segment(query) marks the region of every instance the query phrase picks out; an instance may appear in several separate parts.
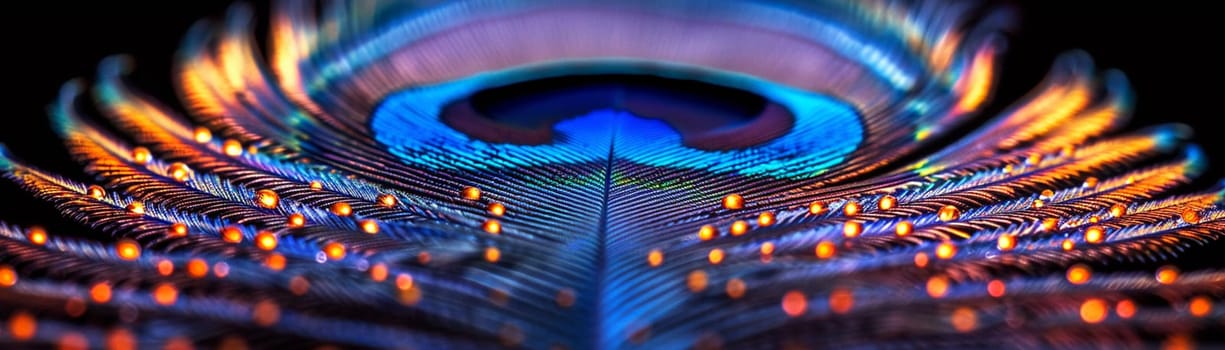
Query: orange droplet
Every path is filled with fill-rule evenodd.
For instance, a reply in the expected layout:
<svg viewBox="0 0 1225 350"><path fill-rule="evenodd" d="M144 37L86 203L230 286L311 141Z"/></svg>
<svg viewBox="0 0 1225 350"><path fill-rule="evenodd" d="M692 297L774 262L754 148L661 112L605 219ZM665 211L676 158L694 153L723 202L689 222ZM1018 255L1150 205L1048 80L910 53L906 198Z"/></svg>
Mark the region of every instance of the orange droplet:
<svg viewBox="0 0 1225 350"><path fill-rule="evenodd" d="M1035 209L1044 207L1045 204L1044 204L1043 200L1039 199L1035 199L1032 203L1032 208L1036 208Z"/></svg>
<svg viewBox="0 0 1225 350"><path fill-rule="evenodd" d="M229 275L230 269L229 264L223 261L216 263L213 267L214 275L219 278L224 278Z"/></svg>
<svg viewBox="0 0 1225 350"><path fill-rule="evenodd" d="M243 235L240 229L234 226L228 226L223 228L220 232L223 240L230 243L239 243L243 240Z"/></svg>
<svg viewBox="0 0 1225 350"><path fill-rule="evenodd" d="M274 253L266 257L265 262L265 266L274 271L280 271L284 269L286 265L286 259L283 255Z"/></svg>
<svg viewBox="0 0 1225 350"><path fill-rule="evenodd" d="M278 244L278 239L276 235L270 232L266 231L261 231L256 234L255 240L257 247L263 250L268 251L274 250Z"/></svg>
<svg viewBox="0 0 1225 350"><path fill-rule="evenodd" d="M143 215L145 212L145 207L143 202L138 201L134 201L129 204L126 208L129 212L135 215Z"/></svg>
<svg viewBox="0 0 1225 350"><path fill-rule="evenodd" d="M279 197L276 192L266 189L258 190L255 195L255 200L257 204L261 207L268 209L272 209L276 208L279 202Z"/></svg>
<svg viewBox="0 0 1225 350"><path fill-rule="evenodd" d="M724 208L731 210L737 210L742 208L744 203L742 196L738 194L730 194L723 198L723 204Z"/></svg>
<svg viewBox="0 0 1225 350"><path fill-rule="evenodd" d="M42 227L36 226L31 226L27 231L26 236L28 241L36 245L43 245L47 242L48 238L47 232Z"/></svg>
<svg viewBox="0 0 1225 350"><path fill-rule="evenodd" d="M764 242L760 247L760 254L764 256L767 256L772 255L775 250L775 244L771 242Z"/></svg>
<svg viewBox="0 0 1225 350"><path fill-rule="evenodd" d="M398 203L397 199L394 195L390 194L382 194L377 197L377 201L381 206L389 208L395 207Z"/></svg>
<svg viewBox="0 0 1225 350"><path fill-rule="evenodd" d="M495 263L499 261L501 256L500 250L495 247L489 247L485 249L484 255L487 262Z"/></svg>
<svg viewBox="0 0 1225 350"><path fill-rule="evenodd" d="M88 338L83 334L75 332L66 332L61 334L58 340L58 350L88 350L90 346Z"/></svg>
<svg viewBox="0 0 1225 350"><path fill-rule="evenodd" d="M100 304L109 302L112 296L112 288L108 283L104 282L100 282L91 287L90 292L91 299L95 302Z"/></svg>
<svg viewBox="0 0 1225 350"><path fill-rule="evenodd" d="M926 285L927 294L933 298L942 298L947 295L949 287L949 281L947 277L941 276L936 276L929 278Z"/></svg>
<svg viewBox="0 0 1225 350"><path fill-rule="evenodd" d="M147 148L138 146L132 149L131 153L132 161L137 165L145 165L152 160L152 156L150 150Z"/></svg>
<svg viewBox="0 0 1225 350"><path fill-rule="evenodd" d="M167 235L171 237L185 237L188 233L188 228L186 224L182 223L173 223L167 230Z"/></svg>
<svg viewBox="0 0 1225 350"><path fill-rule="evenodd" d="M157 264L157 269L159 273L164 276L168 276L172 274L174 270L174 264L169 260L162 259Z"/></svg>
<svg viewBox="0 0 1225 350"><path fill-rule="evenodd" d="M106 350L136 350L136 343L135 336L128 330L122 328L118 328L109 332L106 336Z"/></svg>
<svg viewBox="0 0 1225 350"><path fill-rule="evenodd" d="M1158 282L1164 285L1168 285L1172 284L1176 282L1179 276L1180 272L1178 268L1174 266L1170 265L1166 265L1159 268L1156 273L1155 277Z"/></svg>
<svg viewBox="0 0 1225 350"><path fill-rule="evenodd" d="M461 192L462 197L469 200L479 200L481 196L481 192L478 188L469 186L469 187L464 188Z"/></svg>
<svg viewBox="0 0 1225 350"><path fill-rule="evenodd" d="M313 180L309 182L309 188L314 191L319 191L323 189L323 186L321 182L316 180Z"/></svg>
<svg viewBox="0 0 1225 350"><path fill-rule="evenodd" d="M708 276L704 271L700 270L695 270L690 272L687 276L686 281L687 286L691 292L697 293L703 291L707 287L708 281Z"/></svg>
<svg viewBox="0 0 1225 350"><path fill-rule="evenodd" d="M1054 197L1055 194L1053 190L1049 189L1045 189L1040 193L1040 197L1048 200Z"/></svg>
<svg viewBox="0 0 1225 350"><path fill-rule="evenodd" d="M1073 240L1069 239L1064 239L1061 244L1061 248L1065 251L1069 251L1074 249L1075 247L1075 243Z"/></svg>
<svg viewBox="0 0 1225 350"><path fill-rule="evenodd" d="M115 250L120 259L130 261L135 260L140 257L141 251L140 245L134 241L129 239L122 239L116 243Z"/></svg>
<svg viewBox="0 0 1225 350"><path fill-rule="evenodd" d="M428 265L432 258L429 252L427 251L422 251L418 253L417 257L418 263L422 265Z"/></svg>
<svg viewBox="0 0 1225 350"><path fill-rule="evenodd" d="M1198 211L1191 209L1187 209L1182 212L1180 216L1183 221L1188 224L1194 224L1199 222L1200 218Z"/></svg>
<svg viewBox="0 0 1225 350"><path fill-rule="evenodd" d="M212 134L210 130L204 127L196 127L194 131L194 140L198 143L209 143L212 139Z"/></svg>
<svg viewBox="0 0 1225 350"><path fill-rule="evenodd" d="M902 221L897 224L895 228L895 232L897 236L902 237L906 236L913 232L914 227L912 222L908 221Z"/></svg>
<svg viewBox="0 0 1225 350"><path fill-rule="evenodd" d="M726 283L725 290L728 296L733 299L737 299L741 297L746 293L747 287L744 281L738 278L732 278Z"/></svg>
<svg viewBox="0 0 1225 350"><path fill-rule="evenodd" d="M32 339L37 331L38 325L36 320L33 315L25 311L17 311L10 316L9 323L9 335L14 339L21 341L29 340Z"/></svg>
<svg viewBox="0 0 1225 350"><path fill-rule="evenodd" d="M894 208L897 204L897 200L894 196L890 195L885 195L879 200L878 205L879 209L884 210L888 210Z"/></svg>
<svg viewBox="0 0 1225 350"><path fill-rule="evenodd" d="M732 223L730 227L729 232L734 236L738 236L742 235L747 232L748 228L748 223L742 220L737 220Z"/></svg>
<svg viewBox="0 0 1225 350"><path fill-rule="evenodd" d="M1086 229L1084 236L1086 242L1095 244L1099 243L1103 240L1104 234L1104 230L1101 226L1097 225L1092 225Z"/></svg>
<svg viewBox="0 0 1225 350"><path fill-rule="evenodd" d="M956 255L957 251L957 247L953 243L949 242L943 242L937 246L936 251L936 256L941 259L950 259Z"/></svg>
<svg viewBox="0 0 1225 350"><path fill-rule="evenodd" d="M1042 229L1046 232L1051 232L1055 231L1058 227L1059 221L1057 218L1047 218L1042 220Z"/></svg>
<svg viewBox="0 0 1225 350"><path fill-rule="evenodd" d="M170 165L167 169L167 175L168 175L175 180L181 182L187 181L192 175L192 171L186 164L179 162L175 162Z"/></svg>
<svg viewBox="0 0 1225 350"><path fill-rule="evenodd" d="M1004 296L1006 292L1006 285L1003 281L999 280L991 280L987 286L988 294L993 297L998 298Z"/></svg>
<svg viewBox="0 0 1225 350"><path fill-rule="evenodd" d="M338 242L330 242L323 247L323 251L329 259L334 260L339 260L343 259L346 255L346 249L344 245Z"/></svg>
<svg viewBox="0 0 1225 350"><path fill-rule="evenodd" d="M716 231L715 227L711 225L703 225L698 232L698 236L700 240L705 241L711 240L715 237Z"/></svg>
<svg viewBox="0 0 1225 350"><path fill-rule="evenodd" d="M807 308L807 300L803 293L793 290L792 290L785 293L782 300L782 309L789 317L797 317L805 313Z"/></svg>
<svg viewBox="0 0 1225 350"><path fill-rule="evenodd" d="M759 227L767 227L773 225L775 222L775 215L771 212L764 212L758 215L757 222Z"/></svg>
<svg viewBox="0 0 1225 350"><path fill-rule="evenodd" d="M809 206L809 213L815 215L824 213L826 209L825 203L820 201L813 201Z"/></svg>
<svg viewBox="0 0 1225 350"><path fill-rule="evenodd" d="M234 157L240 156L243 152L243 146L236 140L230 139L226 139L223 143L222 147L223 153L229 156Z"/></svg>
<svg viewBox="0 0 1225 350"><path fill-rule="evenodd" d="M488 233L496 235L501 233L501 225L499 221L495 219L489 219L484 222L483 227L484 231Z"/></svg>
<svg viewBox="0 0 1225 350"><path fill-rule="evenodd" d="M1105 320L1108 314L1108 306L1104 300L1096 298L1090 298L1083 302L1080 308L1080 316L1083 321L1090 324L1094 324L1099 323Z"/></svg>
<svg viewBox="0 0 1225 350"><path fill-rule="evenodd" d="M206 276L208 272L208 263L200 259L191 259L187 265L187 269L188 275L194 278L202 278Z"/></svg>
<svg viewBox="0 0 1225 350"><path fill-rule="evenodd" d="M927 266L929 262L929 258L927 254L922 252L920 252L915 255L914 260L915 265L920 268L923 268Z"/></svg>
<svg viewBox="0 0 1225 350"><path fill-rule="evenodd" d="M849 238L853 238L859 236L862 231L862 223L857 221L851 220L844 223L843 228L843 233L845 237Z"/></svg>
<svg viewBox="0 0 1225 350"><path fill-rule="evenodd" d="M1095 177L1090 177L1083 181L1085 182L1081 185L1086 188L1093 188L1097 186L1099 182L1099 180Z"/></svg>
<svg viewBox="0 0 1225 350"><path fill-rule="evenodd" d="M958 208L952 205L946 205L939 210L938 215L939 220L946 222L952 221L956 220L960 218L960 212Z"/></svg>
<svg viewBox="0 0 1225 350"><path fill-rule="evenodd" d="M495 202L490 204L487 209L490 214L494 216L504 216L506 209L504 205L500 203Z"/></svg>
<svg viewBox="0 0 1225 350"><path fill-rule="evenodd" d="M330 211L335 215L343 217L346 217L352 214L352 209L350 205L346 202L338 202L330 205Z"/></svg>
<svg viewBox="0 0 1225 350"><path fill-rule="evenodd" d="M301 276L295 276L290 279L290 282L289 286L291 293L299 296L304 295L309 292L310 286L310 282L305 277Z"/></svg>
<svg viewBox="0 0 1225 350"><path fill-rule="evenodd" d="M159 283L154 289L153 297L155 302L161 305L167 306L175 303L178 296L178 291L171 283Z"/></svg>
<svg viewBox="0 0 1225 350"><path fill-rule="evenodd" d="M412 289L414 285L414 279L410 274L402 273L397 275L395 282L398 289L403 290L408 290Z"/></svg>
<svg viewBox="0 0 1225 350"><path fill-rule="evenodd" d="M276 303L270 300L264 300L257 303L252 309L252 319L256 325L267 327L275 324L279 321L280 313L280 308Z"/></svg>
<svg viewBox="0 0 1225 350"><path fill-rule="evenodd" d="M663 261L664 257L662 251L658 249L652 249L648 254L647 260L650 267L657 267L661 265Z"/></svg>
<svg viewBox="0 0 1225 350"><path fill-rule="evenodd" d="M832 312L836 314L844 314L848 312L853 308L854 302L854 296L851 290L846 288L835 288L831 293L829 297L829 305Z"/></svg>
<svg viewBox="0 0 1225 350"><path fill-rule="evenodd" d="M0 265L0 287L10 287L16 284L18 280L18 276L15 270L11 266L5 265Z"/></svg>
<svg viewBox="0 0 1225 350"><path fill-rule="evenodd" d="M856 202L852 200L847 200L843 207L843 211L844 215L849 216L853 216L857 215L860 211L860 205Z"/></svg>
<svg viewBox="0 0 1225 350"><path fill-rule="evenodd" d="M1016 246L1016 236L1009 234L1004 234L999 237L997 241L997 248L1002 251L1008 251L1014 249Z"/></svg>
<svg viewBox="0 0 1225 350"><path fill-rule="evenodd" d="M380 231L380 227L377 221L370 219L364 219L359 222L359 225L362 231L368 234L376 234ZM486 230L488 231L489 227L487 222ZM498 231L500 231L500 224L498 228Z"/></svg>
<svg viewBox="0 0 1225 350"><path fill-rule="evenodd" d="M85 313L87 306L84 301L80 298L76 297L71 297L66 300L64 308L67 315L71 317L79 317Z"/></svg>
<svg viewBox="0 0 1225 350"><path fill-rule="evenodd" d="M721 263L724 258L725 253L722 249L716 248L711 250L708 254L708 259L711 264L717 264Z"/></svg>
<svg viewBox="0 0 1225 350"><path fill-rule="evenodd" d="M1080 285L1086 283L1090 280L1092 274L1091 270L1088 266L1081 264L1076 264L1069 268L1066 273L1066 278L1071 284Z"/></svg>
<svg viewBox="0 0 1225 350"><path fill-rule="evenodd" d="M1026 162L1029 165L1036 165L1040 163L1042 159L1042 154L1038 154L1034 153L1027 157Z"/></svg>
<svg viewBox="0 0 1225 350"><path fill-rule="evenodd" d="M949 321L952 326L956 331L964 333L974 330L977 326L977 313L971 308L963 306L962 307L958 307L951 313Z"/></svg>
<svg viewBox="0 0 1225 350"><path fill-rule="evenodd" d="M1111 206L1110 211L1110 215L1113 217L1120 217L1126 214L1127 208L1124 204L1119 203Z"/></svg>
<svg viewBox="0 0 1225 350"><path fill-rule="evenodd" d="M105 196L106 192L103 188L97 185L90 185L87 189L86 193L90 197L96 200L101 200Z"/></svg>
<svg viewBox="0 0 1225 350"><path fill-rule="evenodd" d="M1133 317L1137 312L1137 308L1134 302L1130 300L1125 299L1117 302L1115 309L1115 313L1121 318L1125 319L1129 319Z"/></svg>
<svg viewBox="0 0 1225 350"><path fill-rule="evenodd" d="M381 282L385 281L389 274L388 268L386 264L382 263L376 263L370 268L369 272L372 280L376 282Z"/></svg>
<svg viewBox="0 0 1225 350"><path fill-rule="evenodd" d="M287 218L287 227L292 228L300 228L305 226L306 220L305 216L300 213L291 213Z"/></svg>
<svg viewBox="0 0 1225 350"><path fill-rule="evenodd" d="M1212 301L1206 296L1200 295L1202 296L1196 296L1191 299L1188 304L1188 311L1192 316L1199 317L1207 317L1212 310L1213 306Z"/></svg>
<svg viewBox="0 0 1225 350"><path fill-rule="evenodd" d="M574 305L576 301L576 295L574 290L570 288L561 288L557 293L555 297L555 301L557 305L563 308L568 308Z"/></svg>
<svg viewBox="0 0 1225 350"><path fill-rule="evenodd" d="M836 252L836 247L834 243L827 241L823 241L818 243L815 249L815 253L818 258L823 259L828 259L834 256Z"/></svg>

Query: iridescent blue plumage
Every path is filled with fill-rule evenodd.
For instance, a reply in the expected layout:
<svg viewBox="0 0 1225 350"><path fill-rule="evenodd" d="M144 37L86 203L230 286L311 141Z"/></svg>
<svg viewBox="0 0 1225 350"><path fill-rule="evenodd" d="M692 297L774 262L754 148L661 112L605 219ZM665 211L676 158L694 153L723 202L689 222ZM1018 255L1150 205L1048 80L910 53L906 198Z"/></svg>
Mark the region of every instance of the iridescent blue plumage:
<svg viewBox="0 0 1225 350"><path fill-rule="evenodd" d="M79 108L86 84L71 81L51 108L51 121L91 179L70 179L44 171L0 149L2 175L89 229L72 234L0 224L0 314L6 317L0 345L29 346L74 342L118 348L181 346L448 348L987 347L1124 347L1209 333L1220 326L1225 271L1178 268L1180 253L1220 239L1225 231L1222 189L1176 192L1205 168L1201 149L1185 143L1186 129L1167 125L1106 138L1125 121L1132 101L1127 81L1117 71L1098 76L1086 55L1073 53L1058 59L1050 76L1034 93L965 136L947 134L976 114L990 94L1005 16L958 2L894 2L510 1L474 0L424 4L333 2L317 17L309 5L285 0L274 11L267 62L251 37L251 10L238 5L221 25L202 23L191 30L179 55L175 75L185 114L126 85L127 61L117 57L103 61L91 91L110 129Z"/></svg>

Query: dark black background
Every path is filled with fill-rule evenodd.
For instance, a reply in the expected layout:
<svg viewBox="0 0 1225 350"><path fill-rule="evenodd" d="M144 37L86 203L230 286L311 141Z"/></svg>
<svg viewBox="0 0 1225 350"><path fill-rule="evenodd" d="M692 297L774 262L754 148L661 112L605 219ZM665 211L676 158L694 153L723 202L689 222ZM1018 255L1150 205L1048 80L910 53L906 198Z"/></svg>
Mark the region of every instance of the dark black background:
<svg viewBox="0 0 1225 350"><path fill-rule="evenodd" d="M1169 122L1189 123L1197 132L1195 141L1204 147L1211 158L1210 171L1200 185L1209 185L1225 175L1225 142L1213 122L1221 117L1221 107L1225 105L1222 47L1214 13L1207 3L1105 1L1081 3L1019 1L998 3L1016 10L1019 20L1015 30L1009 33L1009 44L991 110L997 110L1018 99L1038 83L1059 53L1080 48L1093 55L1099 68L1118 68L1128 75L1138 95L1136 113L1128 129ZM92 2L70 3L31 3L4 11L2 22L4 37L0 82L4 87L0 96L0 140L15 154L44 168L84 179L48 127L45 109L62 83L76 77L91 78L98 62L108 55L124 53L135 58L136 70L132 79L141 89L168 102L174 98L170 76L172 55L187 28L199 18L219 19L229 4L224 1ZM0 182L0 217L17 224L49 223L58 221L52 208L33 200L9 182ZM267 17L267 3L254 3L262 27Z"/></svg>

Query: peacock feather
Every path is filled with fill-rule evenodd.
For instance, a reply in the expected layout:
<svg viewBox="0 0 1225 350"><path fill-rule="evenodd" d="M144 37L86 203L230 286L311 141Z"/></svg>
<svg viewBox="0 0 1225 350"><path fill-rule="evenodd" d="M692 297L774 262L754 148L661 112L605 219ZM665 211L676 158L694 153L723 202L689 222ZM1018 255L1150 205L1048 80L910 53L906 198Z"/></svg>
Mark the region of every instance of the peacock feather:
<svg viewBox="0 0 1225 350"><path fill-rule="evenodd" d="M67 82L50 108L50 122L89 178L59 176L0 149L2 175L89 230L69 233L0 223L0 342L4 347L133 348L491 348L918 348L927 347L1108 348L1219 342L1225 313L1225 270L1180 265L1180 257L1225 236L1225 188L1187 189L1206 161L1182 125L1121 132L1133 102L1127 80L1119 71L1098 71L1083 52L1064 55L1034 92L996 116L978 116L993 87L1008 13L954 1L561 1L468 0L442 3L277 2L266 47L252 38L252 10L236 5L222 22L193 26L177 55L174 77L181 106L154 100L124 80L132 65L122 56L102 61L95 80Z"/></svg>

